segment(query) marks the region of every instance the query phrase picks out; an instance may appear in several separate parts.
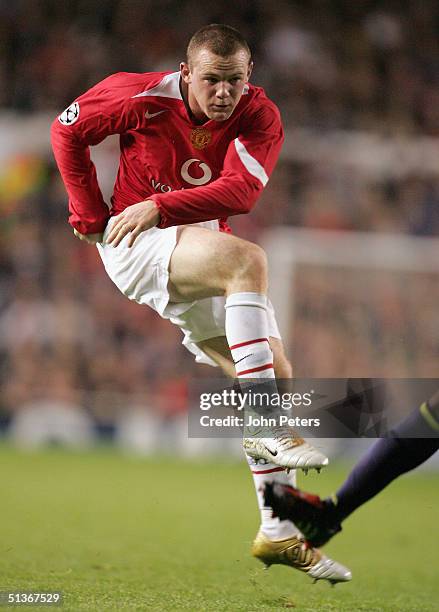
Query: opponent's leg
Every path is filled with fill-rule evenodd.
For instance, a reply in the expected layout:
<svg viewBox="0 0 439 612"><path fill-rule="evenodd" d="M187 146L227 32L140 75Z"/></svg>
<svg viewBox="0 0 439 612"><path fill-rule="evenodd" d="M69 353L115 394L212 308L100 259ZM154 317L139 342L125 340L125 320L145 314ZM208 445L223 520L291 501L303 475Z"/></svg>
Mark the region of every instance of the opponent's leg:
<svg viewBox="0 0 439 612"><path fill-rule="evenodd" d="M380 492L399 476L417 467L433 455L439 448L439 391L427 402L411 414L391 431L389 437L378 439L354 467L334 497L325 500L290 487L286 487L269 484L265 492L265 502L274 509L276 515L282 519L294 520L311 543L317 546L323 545L341 529L341 523L356 509Z"/></svg>
<svg viewBox="0 0 439 612"><path fill-rule="evenodd" d="M355 466L346 480L329 503L334 506L334 515L341 522L355 510L386 487L399 476L418 467L435 453L439 448L439 393L411 414L391 431L388 437L377 440Z"/></svg>

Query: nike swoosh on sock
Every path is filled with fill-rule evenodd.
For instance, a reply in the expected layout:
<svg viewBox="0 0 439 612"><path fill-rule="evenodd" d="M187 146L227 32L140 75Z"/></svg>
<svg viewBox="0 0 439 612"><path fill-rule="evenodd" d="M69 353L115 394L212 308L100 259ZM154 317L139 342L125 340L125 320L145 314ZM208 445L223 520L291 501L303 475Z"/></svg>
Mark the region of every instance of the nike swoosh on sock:
<svg viewBox="0 0 439 612"><path fill-rule="evenodd" d="M252 356L254 354L249 354L243 357L238 360L234 361L235 366L236 365L245 359Z"/></svg>

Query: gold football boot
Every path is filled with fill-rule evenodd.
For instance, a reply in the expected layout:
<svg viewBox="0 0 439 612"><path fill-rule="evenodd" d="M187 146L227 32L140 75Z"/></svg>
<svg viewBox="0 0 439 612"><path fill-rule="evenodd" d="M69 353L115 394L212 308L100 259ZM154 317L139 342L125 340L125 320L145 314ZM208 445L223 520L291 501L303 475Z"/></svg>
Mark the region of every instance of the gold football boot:
<svg viewBox="0 0 439 612"><path fill-rule="evenodd" d="M294 536L280 540L269 540L260 529L253 543L252 550L252 555L264 563L267 569L272 565L277 564L281 564L289 566L305 573L316 581L319 580L327 580L333 585L339 582L346 582L352 580L352 575L350 570L339 563L327 557L318 549L310 547L306 547L304 538L300 536Z"/></svg>

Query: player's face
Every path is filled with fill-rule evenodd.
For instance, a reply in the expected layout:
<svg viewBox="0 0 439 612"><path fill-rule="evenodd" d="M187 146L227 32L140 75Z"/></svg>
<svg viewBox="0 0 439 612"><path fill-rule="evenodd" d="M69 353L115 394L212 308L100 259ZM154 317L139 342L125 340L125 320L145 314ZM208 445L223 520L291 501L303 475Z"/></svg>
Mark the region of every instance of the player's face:
<svg viewBox="0 0 439 612"><path fill-rule="evenodd" d="M244 88L250 77L252 66L247 53L244 49L238 51L233 55L226 57L217 56L207 49L200 49L190 64L182 63L181 68L182 80L188 85L188 101L191 111L197 119L202 120L207 118L217 121L223 121L229 118L241 98Z"/></svg>

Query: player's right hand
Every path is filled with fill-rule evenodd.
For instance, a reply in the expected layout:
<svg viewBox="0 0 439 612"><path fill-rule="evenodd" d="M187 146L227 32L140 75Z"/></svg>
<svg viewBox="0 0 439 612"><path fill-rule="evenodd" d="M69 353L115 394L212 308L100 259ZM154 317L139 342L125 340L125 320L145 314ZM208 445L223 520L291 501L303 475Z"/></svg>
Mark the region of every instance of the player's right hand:
<svg viewBox="0 0 439 612"><path fill-rule="evenodd" d="M95 245L102 242L103 240L103 233L99 233L89 234L85 235L80 233L75 229L73 229L73 232L76 237L82 241L89 243L87 244Z"/></svg>
<svg viewBox="0 0 439 612"><path fill-rule="evenodd" d="M157 225L160 221L160 214L156 203L152 200L146 200L129 206L124 209L120 214L114 217L115 221L106 239L106 244L112 244L113 247L117 247L126 235L130 235L127 244L128 248L132 247L137 237L143 232Z"/></svg>

